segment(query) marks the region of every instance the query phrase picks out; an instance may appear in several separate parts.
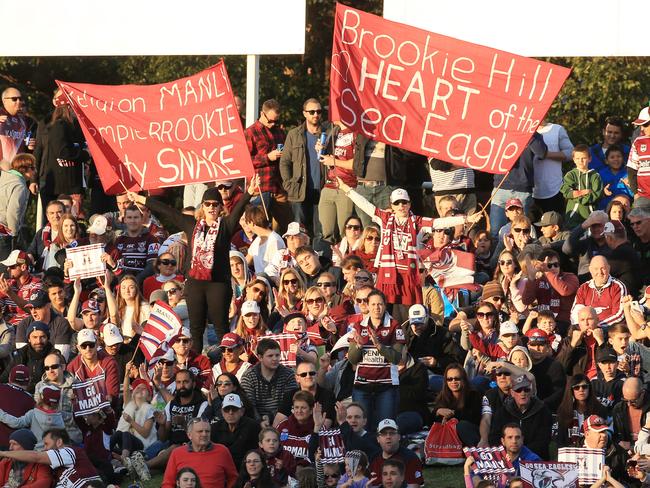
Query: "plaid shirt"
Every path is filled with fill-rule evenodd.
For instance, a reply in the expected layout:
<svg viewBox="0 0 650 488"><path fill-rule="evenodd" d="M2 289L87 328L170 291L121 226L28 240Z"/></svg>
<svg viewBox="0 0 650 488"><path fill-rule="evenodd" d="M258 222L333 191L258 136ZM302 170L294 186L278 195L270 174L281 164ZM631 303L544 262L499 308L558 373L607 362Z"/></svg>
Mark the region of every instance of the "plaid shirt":
<svg viewBox="0 0 650 488"><path fill-rule="evenodd" d="M279 158L274 161L269 160L268 153L276 149L278 144L284 144L285 140L285 135L282 129L278 127L274 127L270 129L264 126L259 120L245 130L245 135L249 152L250 152L256 172L260 177L260 187L262 192L283 193L279 168Z"/></svg>

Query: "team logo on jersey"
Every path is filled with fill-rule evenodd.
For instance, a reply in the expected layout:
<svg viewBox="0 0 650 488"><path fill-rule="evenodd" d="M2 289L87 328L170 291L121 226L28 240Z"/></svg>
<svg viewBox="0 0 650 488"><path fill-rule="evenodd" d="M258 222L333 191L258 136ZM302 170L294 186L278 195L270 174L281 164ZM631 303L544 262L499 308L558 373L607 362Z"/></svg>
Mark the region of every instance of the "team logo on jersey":
<svg viewBox="0 0 650 488"><path fill-rule="evenodd" d="M400 327L399 326L396 330L396 340L405 340L403 329Z"/></svg>
<svg viewBox="0 0 650 488"><path fill-rule="evenodd" d="M641 144L640 147L640 151L642 152L646 152L647 148L647 145L645 144Z"/></svg>
<svg viewBox="0 0 650 488"><path fill-rule="evenodd" d="M140 253L144 253L146 250L146 242L142 241L140 242L138 242L138 252Z"/></svg>

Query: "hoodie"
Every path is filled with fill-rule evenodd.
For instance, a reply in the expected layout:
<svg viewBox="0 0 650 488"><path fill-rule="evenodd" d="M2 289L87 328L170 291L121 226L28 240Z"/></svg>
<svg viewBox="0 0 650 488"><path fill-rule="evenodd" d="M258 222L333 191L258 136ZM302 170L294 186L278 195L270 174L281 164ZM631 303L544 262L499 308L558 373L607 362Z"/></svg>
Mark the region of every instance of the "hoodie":
<svg viewBox="0 0 650 488"><path fill-rule="evenodd" d="M35 436L38 442L33 450L43 450L43 435L47 430L55 428L64 429L65 426L61 412L57 410L50 410L43 407L36 407L30 410L20 417L16 417L0 410L0 421L14 429L29 428Z"/></svg>
<svg viewBox="0 0 650 488"><path fill-rule="evenodd" d="M512 357L515 351L520 351L524 353L528 360L528 365L525 369L529 372L532 368L533 363L531 358L526 347L521 346L517 345L508 353L507 357L507 361L514 364L512 360Z"/></svg>
<svg viewBox="0 0 650 488"><path fill-rule="evenodd" d="M71 439L75 443L82 443L82 434L73 416L73 403L76 399L75 395L72 389L72 385L78 381L73 374L64 370L63 377L63 383L59 384L49 381L44 373L41 380L36 386L34 396L36 403L40 402L43 389L47 386L57 386L61 391L61 396L60 409L65 427Z"/></svg>
<svg viewBox="0 0 650 488"><path fill-rule="evenodd" d="M13 236L17 236L22 225L29 197L29 191L24 177L18 171L12 170L0 172L0 223L8 228L11 232Z"/></svg>
<svg viewBox="0 0 650 488"><path fill-rule="evenodd" d="M598 173L592 169L582 173L578 168L574 168L565 175L560 191L564 197L566 201L565 228L572 228L578 226L587 219L590 213L595 210L596 204L602 195L603 189L602 181ZM588 194L577 198L573 197L573 192L577 190L584 190L586 189L591 190Z"/></svg>
<svg viewBox="0 0 650 488"><path fill-rule="evenodd" d="M248 283L251 278L251 273L246 260L244 254L236 250L230 250L229 254L229 258L236 258L241 260L244 268L245 279L245 283ZM237 281L234 277L231 277L231 281L233 293L233 297L237 298L241 297L244 291L245 285L239 285Z"/></svg>

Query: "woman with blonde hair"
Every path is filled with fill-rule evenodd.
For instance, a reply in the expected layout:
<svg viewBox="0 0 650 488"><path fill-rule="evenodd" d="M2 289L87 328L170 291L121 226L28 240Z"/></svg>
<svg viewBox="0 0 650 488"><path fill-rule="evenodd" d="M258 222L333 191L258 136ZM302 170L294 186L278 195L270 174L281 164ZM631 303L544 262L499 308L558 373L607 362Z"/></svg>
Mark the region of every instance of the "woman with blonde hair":
<svg viewBox="0 0 650 488"><path fill-rule="evenodd" d="M328 342L333 345L337 339L337 328L335 322L329 315L329 308L326 297L321 289L316 286L312 286L306 291L302 311L305 316L307 323L307 334L312 344L317 347L319 355L323 353L325 343Z"/></svg>
<svg viewBox="0 0 650 488"><path fill-rule="evenodd" d="M350 253L361 258L365 269L372 273L377 273L377 267L375 263L376 256L378 251L381 238L380 237L380 228L375 224L370 224L365 227L359 241L360 244Z"/></svg>
<svg viewBox="0 0 650 488"><path fill-rule="evenodd" d="M279 281L278 291L276 297L276 308L281 315L291 312L301 310L303 307L302 301L304 297L306 289L304 282L300 274L296 272L294 268L285 268L281 273Z"/></svg>
<svg viewBox="0 0 650 488"><path fill-rule="evenodd" d="M173 308L174 312L178 315L182 322L184 327L189 327L189 316L184 291L184 284L180 281L176 279L171 279L163 284L162 288L166 295L168 304Z"/></svg>
<svg viewBox="0 0 650 488"><path fill-rule="evenodd" d="M128 274L122 277L119 281L117 301L119 322L120 328L126 343L137 334L141 334L143 328L142 325L148 318L150 311L150 306L144 299L138 286L136 278L132 275Z"/></svg>

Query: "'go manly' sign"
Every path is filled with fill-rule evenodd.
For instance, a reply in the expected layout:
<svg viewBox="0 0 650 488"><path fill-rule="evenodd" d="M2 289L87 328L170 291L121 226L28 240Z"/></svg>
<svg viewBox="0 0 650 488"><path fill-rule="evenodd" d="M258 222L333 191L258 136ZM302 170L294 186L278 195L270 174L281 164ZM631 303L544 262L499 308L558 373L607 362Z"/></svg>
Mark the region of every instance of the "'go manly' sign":
<svg viewBox="0 0 650 488"><path fill-rule="evenodd" d="M124 191L124 187L133 191L252 176L253 168L225 66L222 60L214 66L192 76L167 83L147 86L131 85L114 86L71 83L56 81L64 91L79 120L105 191L112 194Z"/></svg>
<svg viewBox="0 0 650 488"><path fill-rule="evenodd" d="M368 137L414 152L437 158L455 164L493 173L505 173L512 167L551 105L569 74L570 69L418 29L338 4L336 11L330 81L331 85L331 119L337 120Z"/></svg>

